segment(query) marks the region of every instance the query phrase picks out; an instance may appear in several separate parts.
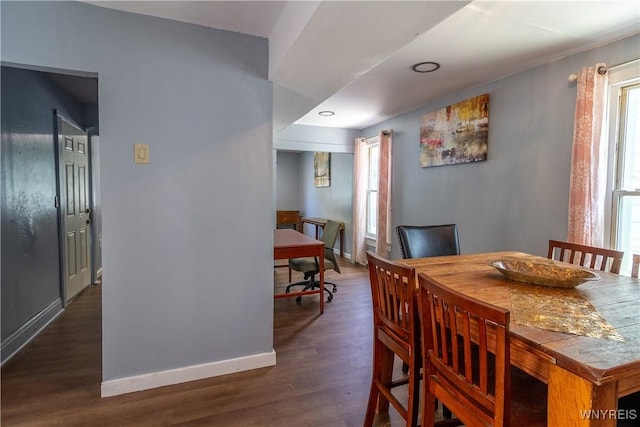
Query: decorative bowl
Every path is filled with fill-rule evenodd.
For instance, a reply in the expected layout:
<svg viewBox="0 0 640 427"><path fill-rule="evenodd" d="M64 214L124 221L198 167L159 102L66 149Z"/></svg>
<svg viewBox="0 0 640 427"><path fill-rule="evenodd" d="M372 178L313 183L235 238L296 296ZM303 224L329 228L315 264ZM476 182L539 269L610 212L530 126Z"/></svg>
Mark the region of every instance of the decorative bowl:
<svg viewBox="0 0 640 427"><path fill-rule="evenodd" d="M545 286L565 288L573 288L587 281L598 280L601 279L597 274L584 269L561 266L554 263L551 260L547 262L537 262L508 259L492 261L489 265L495 268L499 271L508 279L516 281Z"/></svg>

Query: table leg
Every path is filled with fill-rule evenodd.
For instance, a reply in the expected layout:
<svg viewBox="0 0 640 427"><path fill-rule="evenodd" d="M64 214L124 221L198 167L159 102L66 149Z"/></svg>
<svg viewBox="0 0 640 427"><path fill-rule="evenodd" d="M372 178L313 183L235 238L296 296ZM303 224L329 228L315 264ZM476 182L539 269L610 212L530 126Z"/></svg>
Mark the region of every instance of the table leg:
<svg viewBox="0 0 640 427"><path fill-rule="evenodd" d="M344 257L343 241L344 241L344 228L341 228L339 232L340 242L340 256L343 257Z"/></svg>
<svg viewBox="0 0 640 427"><path fill-rule="evenodd" d="M617 418L626 416L617 412L617 382L613 381L603 384L597 385L578 376L557 365L550 365L549 370L548 395L548 426L577 427L615 427Z"/></svg>
<svg viewBox="0 0 640 427"><path fill-rule="evenodd" d="M320 295L319 293L320 301L320 313L322 314L324 310L324 263L325 265L324 256L324 248L322 248L319 258L320 262L319 268L320 282Z"/></svg>

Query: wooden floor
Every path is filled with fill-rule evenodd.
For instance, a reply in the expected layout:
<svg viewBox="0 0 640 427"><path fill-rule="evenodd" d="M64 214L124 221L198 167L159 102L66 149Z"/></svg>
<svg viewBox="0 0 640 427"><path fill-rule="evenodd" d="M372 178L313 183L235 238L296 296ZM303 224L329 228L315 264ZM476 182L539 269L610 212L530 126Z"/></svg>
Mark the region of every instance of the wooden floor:
<svg viewBox="0 0 640 427"><path fill-rule="evenodd" d="M292 298L275 300L274 305L274 346L277 356L276 366L107 398L100 398L101 368L101 285L87 288L49 327L1 369L1 422L2 426L221 426L331 426L361 426L367 401L371 371L371 300L366 270L342 259L342 275L330 271L325 279L337 283L339 287L333 302L325 305L325 314L318 315L318 296L306 296L300 305ZM390 418L377 418L377 426L398 426L403 424L398 415L391 410ZM277 286L287 282L287 268L273 270ZM293 281L302 280L301 274L294 272Z"/></svg>

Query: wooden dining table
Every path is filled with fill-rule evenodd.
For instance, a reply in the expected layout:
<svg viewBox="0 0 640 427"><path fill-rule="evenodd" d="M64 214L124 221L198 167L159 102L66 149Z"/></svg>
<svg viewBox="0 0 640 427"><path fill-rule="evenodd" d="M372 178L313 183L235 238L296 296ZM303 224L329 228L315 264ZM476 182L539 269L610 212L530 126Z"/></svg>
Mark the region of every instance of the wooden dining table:
<svg viewBox="0 0 640 427"><path fill-rule="evenodd" d="M280 298L295 297L312 294L319 294L320 302L320 313L322 314L324 310L324 242L312 238L292 229L276 229L274 232L274 260L307 257L316 257L319 265L319 289L313 289L305 291L275 294L273 298Z"/></svg>
<svg viewBox="0 0 640 427"><path fill-rule="evenodd" d="M509 280L488 263L496 260L511 259L539 262L550 262L547 258L516 252L493 252L466 255L396 260L401 264L415 268L416 274L424 273L451 288L486 302L512 310L510 329L511 364L540 379L548 385L548 426L553 427L614 427L618 418L640 420L640 407L633 412L617 410L618 398L640 390L640 280L622 275L597 271L599 279L583 283L572 289L553 288L559 295L555 302L562 312L562 293L566 291L568 297L583 299L585 304L593 309L593 319L586 317L586 326L601 322L609 329L609 338L589 336L539 328L530 323L524 324L518 322L518 317L513 315L514 295L524 295L531 303L524 311L538 313L541 320L547 317L546 309L536 303L536 292L526 296L527 289L540 286ZM573 316L572 310L567 310L566 316ZM555 262L564 266L571 265Z"/></svg>

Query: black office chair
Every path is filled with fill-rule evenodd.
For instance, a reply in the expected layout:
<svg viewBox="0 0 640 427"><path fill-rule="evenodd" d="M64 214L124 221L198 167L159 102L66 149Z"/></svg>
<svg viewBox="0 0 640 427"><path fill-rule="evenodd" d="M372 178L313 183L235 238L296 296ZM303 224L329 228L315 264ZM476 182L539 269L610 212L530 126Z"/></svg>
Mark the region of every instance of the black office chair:
<svg viewBox="0 0 640 427"><path fill-rule="evenodd" d="M403 259L453 255L459 255L460 252L457 227L455 223L445 225L417 226L400 225L395 228L398 236L401 251Z"/></svg>
<svg viewBox="0 0 640 427"><path fill-rule="evenodd" d="M319 273L319 260L315 257L309 257L305 258L294 258L289 260L289 265L292 270L303 272L305 280L300 282L291 284L287 286L285 292L290 294L290 288L296 286L304 286L303 291L311 290L319 288L319 282L315 280L315 275ZM333 250L340 228L340 223L332 220L327 220L321 239L325 243L324 254L324 271L333 269L340 274L340 268ZM325 281L324 291L328 294L327 301L331 302L338 286L334 283ZM296 298L297 303L301 303L301 295ZM332 291L326 286L331 285Z"/></svg>
<svg viewBox="0 0 640 427"><path fill-rule="evenodd" d="M397 226L396 230L403 259L455 255L460 254L457 224L447 224L445 225L415 226L401 225ZM443 406L443 416L447 419L451 419L452 415L449 409ZM402 371L408 373L408 365L403 362Z"/></svg>

